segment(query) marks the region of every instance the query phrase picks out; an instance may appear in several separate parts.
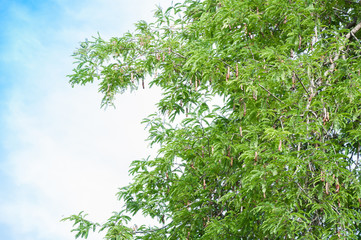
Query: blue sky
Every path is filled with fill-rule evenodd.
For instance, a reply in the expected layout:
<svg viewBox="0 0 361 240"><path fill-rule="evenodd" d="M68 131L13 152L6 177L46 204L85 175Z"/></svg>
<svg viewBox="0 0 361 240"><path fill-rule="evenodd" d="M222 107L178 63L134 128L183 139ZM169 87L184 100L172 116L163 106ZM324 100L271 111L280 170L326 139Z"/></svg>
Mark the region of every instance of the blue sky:
<svg viewBox="0 0 361 240"><path fill-rule="evenodd" d="M154 105L159 95L158 90L143 90L131 94L127 93L117 98L116 109L99 110L101 97L97 92L96 86L70 88L66 76L73 69L71 54L81 41L99 33L106 38L120 35L133 28L133 23L141 19L150 20L155 5L169 6L170 0L89 0L85 1L69 0L22 0L0 1L0 99L0 239L15 240L71 240L74 236L69 232L71 224L58 222L62 217L85 210L95 221L104 221L113 210L117 210L121 205L116 199L115 195L117 188L126 185L131 179L126 175L130 161L147 156L150 151L144 141L146 134L140 121L155 109ZM139 225L147 221L138 216L134 221ZM89 239L100 239L100 236L92 235Z"/></svg>

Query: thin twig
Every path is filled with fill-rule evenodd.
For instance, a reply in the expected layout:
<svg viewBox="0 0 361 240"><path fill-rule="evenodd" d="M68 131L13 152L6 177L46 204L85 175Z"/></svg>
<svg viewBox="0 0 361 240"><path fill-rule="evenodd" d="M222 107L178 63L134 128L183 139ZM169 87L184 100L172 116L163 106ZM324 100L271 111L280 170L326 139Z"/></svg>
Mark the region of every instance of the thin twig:
<svg viewBox="0 0 361 240"><path fill-rule="evenodd" d="M155 229L151 229L143 231L136 231L133 233L138 234L145 234L146 233L158 231L164 229L168 227L168 225L167 225L165 226L164 226L160 228Z"/></svg>
<svg viewBox="0 0 361 240"><path fill-rule="evenodd" d="M360 30L361 28L361 22L357 24L350 32L351 33L349 33L345 36L348 40L350 38L352 34L354 34Z"/></svg>
<svg viewBox="0 0 361 240"><path fill-rule="evenodd" d="M355 33L351 33L354 38L358 41L360 40L353 34Z"/></svg>
<svg viewBox="0 0 361 240"><path fill-rule="evenodd" d="M296 73L294 73L297 79L300 83L307 94L309 98L310 96L310 95L308 91L305 86Z"/></svg>
<svg viewBox="0 0 361 240"><path fill-rule="evenodd" d="M270 94L270 95L283 104L285 104L285 103L273 94L267 89L260 84L258 84L258 85Z"/></svg>
<svg viewBox="0 0 361 240"><path fill-rule="evenodd" d="M284 128L283 124L282 119L283 116L282 115L279 119L279 122L280 120L282 130L284 130Z"/></svg>
<svg viewBox="0 0 361 240"><path fill-rule="evenodd" d="M311 201L312 199L302 187L297 181L296 183L298 186L305 194Z"/></svg>
<svg viewBox="0 0 361 240"><path fill-rule="evenodd" d="M333 9L343 13L346 14L348 14L346 11L339 9L335 7L332 7Z"/></svg>
<svg viewBox="0 0 361 240"><path fill-rule="evenodd" d="M346 46L342 45L344 46L340 46L338 50L340 50L339 51L332 60L331 63L330 69L327 70L324 74L325 77L327 77L329 73L334 71L336 62L339 58L340 57L340 53L343 49ZM345 36L346 39L350 39L351 37L352 36L361 29L361 22L360 22Z"/></svg>

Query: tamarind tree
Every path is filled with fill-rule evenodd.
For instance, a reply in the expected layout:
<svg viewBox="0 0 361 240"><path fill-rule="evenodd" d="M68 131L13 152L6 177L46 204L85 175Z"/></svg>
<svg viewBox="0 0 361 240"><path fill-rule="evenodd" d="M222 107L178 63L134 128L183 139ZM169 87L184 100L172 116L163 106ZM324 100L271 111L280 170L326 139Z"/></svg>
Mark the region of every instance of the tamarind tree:
<svg viewBox="0 0 361 240"><path fill-rule="evenodd" d="M355 0L186 0L165 10L159 9L155 12L156 19L153 23L137 22L135 32L105 40L99 36L82 43L73 55L78 62L70 79L71 85L81 85L96 82L103 97L102 106L111 105L116 95L126 90L158 85L164 93L157 106L159 111L143 120L148 128L150 145L160 146L157 157L132 162L129 173L135 177L131 184L120 189L118 196L124 203L124 209L110 217L104 225L85 220L83 213L62 220L73 220L76 237L86 238L91 229L105 231L108 239L361 239L361 194L360 171L361 109L361 42L361 2ZM142 226L133 230L127 223L132 215L139 212L157 220L161 227ZM221 96L224 100L220 106L211 106L214 96Z"/></svg>

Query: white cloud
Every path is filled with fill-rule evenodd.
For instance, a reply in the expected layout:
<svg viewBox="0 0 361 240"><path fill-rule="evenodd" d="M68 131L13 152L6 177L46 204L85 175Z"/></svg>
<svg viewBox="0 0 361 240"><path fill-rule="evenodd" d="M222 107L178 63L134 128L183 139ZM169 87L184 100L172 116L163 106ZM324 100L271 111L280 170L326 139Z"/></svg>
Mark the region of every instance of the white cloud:
<svg viewBox="0 0 361 240"><path fill-rule="evenodd" d="M96 86L78 87L73 89L68 85L65 76L71 72L71 53L79 42L99 31L106 36L117 36L128 30L134 21L145 18L150 19L152 8L159 1L141 0L134 1L92 0L85 3L69 1L59 1L60 8L66 12L56 25L60 29L44 29L43 33L29 29L14 42L11 61L17 64L19 71L18 78L24 78L11 90L6 119L8 129L6 138L7 160L1 163L1 167L6 169L11 178L14 188L10 190L8 198L0 200L0 222L11 225L16 239L38 240L43 239L73 239L69 224L58 223L62 217L85 210L96 220L105 221L112 211L119 209L120 205L115 196L118 187L126 185L131 179L127 174L129 164L133 160L146 157L150 149L146 150L147 143L143 141L147 135L140 121L155 109L154 105L160 93L156 90L143 90L118 96L115 109L99 109L101 97L97 92ZM43 40L40 38L48 34L55 34Z"/></svg>
<svg viewBox="0 0 361 240"><path fill-rule="evenodd" d="M105 220L113 210L119 209L120 205L117 201L115 195L117 188L125 185L131 180L127 175L129 162L146 156L146 144L143 140L147 136L140 122L143 117L141 113L145 113L152 109L152 97L143 93L121 96L120 100L127 101L123 103L118 102L118 107L115 111L110 109L106 111L98 109L99 103L93 88L86 89L73 89L68 91L61 91L45 98L43 105L37 105L38 112L44 112L37 116L24 116L22 106L16 102L11 105L12 112L9 117L12 126L17 128L12 140L13 151L10 155L7 168L13 175L19 190L16 194L16 202L3 203L2 207L11 211L3 216L9 219L14 219L14 224L21 225L23 230L49 228L57 224L62 214L66 215L84 210L90 213L93 218L100 221ZM140 97L148 102L139 101Z"/></svg>

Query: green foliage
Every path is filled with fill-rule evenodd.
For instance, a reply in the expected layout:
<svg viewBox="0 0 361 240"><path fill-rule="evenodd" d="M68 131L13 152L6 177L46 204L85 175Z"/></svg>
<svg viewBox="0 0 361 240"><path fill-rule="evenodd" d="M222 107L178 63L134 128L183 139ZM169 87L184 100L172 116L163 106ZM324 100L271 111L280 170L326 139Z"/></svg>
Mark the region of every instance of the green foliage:
<svg viewBox="0 0 361 240"><path fill-rule="evenodd" d="M125 211L131 214L140 212L157 220L163 227L131 229L126 226L128 218L121 213L115 213L100 229L108 231L106 239L361 239L361 191L359 159L361 132L360 50L361 4L355 0L269 0L265 1L255 0L186 0L165 10L159 9L155 12L156 21L149 24L143 21L137 23L135 32L105 41L99 36L83 43L74 54L78 64L70 78L71 85L81 85L97 81L100 92L104 94L102 106L112 104L116 95L126 90L155 85L163 89L163 97L158 104L159 114L154 114L143 120L149 130L149 142L161 146L156 157L132 162L130 173L135 177L131 184L120 189L117 197L125 202ZM77 237L87 237L89 230L98 226L86 221L80 215L64 219L75 221ZM211 106L214 96L224 97L223 106Z"/></svg>
<svg viewBox="0 0 361 240"><path fill-rule="evenodd" d="M85 238L85 240L88 236L90 230L93 230L94 233L96 229L99 225L98 223L93 223L85 219L85 218L87 215L88 214L83 214L83 212L81 212L77 215L73 215L69 217L65 218L64 217L61 221L74 221L73 228L72 232L77 232L75 236L76 239L80 237ZM75 227L76 225L76 229Z"/></svg>

